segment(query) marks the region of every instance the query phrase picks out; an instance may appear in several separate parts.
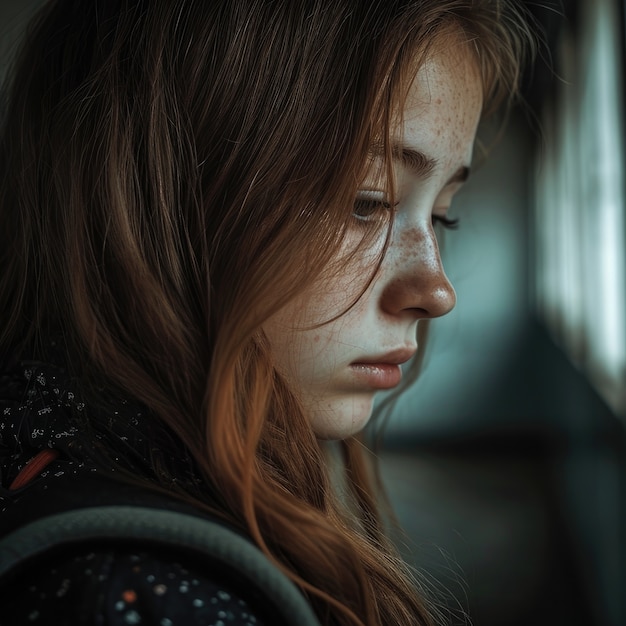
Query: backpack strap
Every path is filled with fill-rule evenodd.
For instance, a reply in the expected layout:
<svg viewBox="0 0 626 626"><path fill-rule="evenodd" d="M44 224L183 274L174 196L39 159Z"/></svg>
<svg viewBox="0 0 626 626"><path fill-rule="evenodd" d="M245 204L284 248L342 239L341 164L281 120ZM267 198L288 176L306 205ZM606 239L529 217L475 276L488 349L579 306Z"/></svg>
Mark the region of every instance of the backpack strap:
<svg viewBox="0 0 626 626"><path fill-rule="evenodd" d="M8 577L22 570L35 560L50 553L93 541L118 541L148 544L175 549L177 554L184 551L226 567L254 586L272 606L286 624L301 626L319 626L319 622L304 596L280 570L269 562L265 555L249 541L217 522L173 511L133 506L105 506L79 509L41 518L12 532L0 541L0 584Z"/></svg>
<svg viewBox="0 0 626 626"><path fill-rule="evenodd" d="M262 602L261 610L271 616L271 624L306 626L321 626L310 605L296 586L246 537L220 519L212 517L172 498L85 471L77 474L66 471L32 481L26 480L3 493L15 501L0 515L0 591L24 572L44 561L75 550L92 550L94 546L110 545L114 547L127 544L136 549L138 545L156 549L158 553L170 555L174 561L184 555L209 575L216 572L241 590L244 598L251 592Z"/></svg>

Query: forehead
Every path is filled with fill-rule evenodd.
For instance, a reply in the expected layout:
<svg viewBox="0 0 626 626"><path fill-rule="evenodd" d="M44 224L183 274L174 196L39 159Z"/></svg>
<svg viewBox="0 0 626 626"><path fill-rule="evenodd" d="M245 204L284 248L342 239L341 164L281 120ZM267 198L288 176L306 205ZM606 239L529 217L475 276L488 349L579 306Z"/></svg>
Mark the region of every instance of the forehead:
<svg viewBox="0 0 626 626"><path fill-rule="evenodd" d="M483 88L478 64L470 45L461 41L453 42L446 46L439 46L424 62L413 79L403 106L400 111L400 120L395 132L404 143L415 147L439 160L444 156L459 159L470 159L476 129L481 115L483 100Z"/></svg>

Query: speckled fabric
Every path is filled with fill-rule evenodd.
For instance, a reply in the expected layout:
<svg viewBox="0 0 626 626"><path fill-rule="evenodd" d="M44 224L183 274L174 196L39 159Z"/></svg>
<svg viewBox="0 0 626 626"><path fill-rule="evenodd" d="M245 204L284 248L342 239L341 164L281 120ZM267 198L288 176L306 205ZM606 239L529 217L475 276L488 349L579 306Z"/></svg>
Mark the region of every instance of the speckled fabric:
<svg viewBox="0 0 626 626"><path fill-rule="evenodd" d="M161 559L154 554L110 551L98 551L56 560L18 580L10 591L11 603L4 603L0 623L14 626L29 625L63 626L67 625L120 626L139 625L164 626L262 626L262 622L246 602L235 594L229 587L211 580L201 573L180 563Z"/></svg>
<svg viewBox="0 0 626 626"><path fill-rule="evenodd" d="M224 580L219 571L203 571L197 561L187 563L160 553L157 548L106 546L71 554L63 553L30 568L9 586L0 589L0 626L38 625L43 626L86 625L111 626L140 624L154 626L246 626L263 624L262 613L255 609L259 604L252 591L247 596L238 586L236 592ZM24 492L54 492L54 486L97 471L81 458L80 424L88 410L61 366L46 363L21 360L0 371L0 536L3 532L3 513L8 516ZM149 466L148 457L161 453L160 442L172 443L169 435L156 431L145 410L121 399L105 419L109 437L117 437L120 450L129 450L129 464L139 468ZM37 477L32 484L17 492L8 489L16 476L39 451L47 448L59 450L60 456ZM183 455L177 455L182 480L196 480Z"/></svg>
<svg viewBox="0 0 626 626"><path fill-rule="evenodd" d="M119 451L118 462L134 472L149 473L153 464L165 465L175 463L174 473L181 481L192 482L197 480L191 460L182 446L163 425L159 425L146 408L121 397L115 397L110 391L102 391L107 406L87 406L80 394L79 385L64 369L57 345L53 342L49 348L54 362L44 362L24 359L3 365L0 371L0 484L6 488L34 455L44 448L57 449L66 460L72 460L72 465L62 464L63 471L74 471L89 462L90 455L83 448L90 445L92 453L105 438L107 448ZM88 421L93 430L88 441L81 438Z"/></svg>

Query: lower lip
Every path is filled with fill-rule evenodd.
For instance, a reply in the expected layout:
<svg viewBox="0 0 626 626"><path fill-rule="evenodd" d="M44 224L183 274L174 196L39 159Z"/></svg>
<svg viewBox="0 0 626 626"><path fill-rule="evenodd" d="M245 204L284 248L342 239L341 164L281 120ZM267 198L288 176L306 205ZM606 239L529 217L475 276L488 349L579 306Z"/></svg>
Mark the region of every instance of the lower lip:
<svg viewBox="0 0 626 626"><path fill-rule="evenodd" d="M399 364L383 364L355 363L350 366L359 381L374 389L390 389L397 386L401 382L402 376L402 371Z"/></svg>

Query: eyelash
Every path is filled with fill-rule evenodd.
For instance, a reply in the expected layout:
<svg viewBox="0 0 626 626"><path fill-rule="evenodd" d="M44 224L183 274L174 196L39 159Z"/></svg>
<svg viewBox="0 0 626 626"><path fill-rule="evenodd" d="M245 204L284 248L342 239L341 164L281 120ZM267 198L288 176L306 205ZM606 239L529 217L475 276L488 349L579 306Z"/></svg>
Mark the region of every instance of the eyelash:
<svg viewBox="0 0 626 626"><path fill-rule="evenodd" d="M386 202L378 200L357 199L354 204L353 216L358 222L370 223L376 219L380 220L379 214L384 214L385 216L393 210L394 206ZM444 228L450 230L456 230L459 226L459 218L451 219L445 216L432 214L432 225L440 225ZM366 216L358 215L357 211L364 208L371 209L371 213Z"/></svg>
<svg viewBox="0 0 626 626"><path fill-rule="evenodd" d="M460 221L458 218L452 219L448 218L444 216L436 215L432 215L432 221L433 225L440 224L444 228L450 230L458 230Z"/></svg>
<svg viewBox="0 0 626 626"><path fill-rule="evenodd" d="M369 199L356 199L353 206L353 215L355 219L361 222L370 223L376 218L381 221L380 216L386 216L395 208L392 205L381 200ZM372 210L367 216L358 215L357 211L364 208Z"/></svg>

